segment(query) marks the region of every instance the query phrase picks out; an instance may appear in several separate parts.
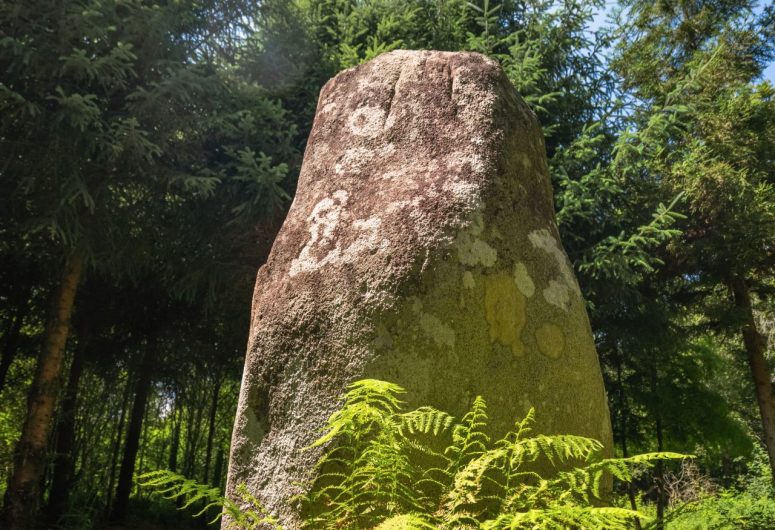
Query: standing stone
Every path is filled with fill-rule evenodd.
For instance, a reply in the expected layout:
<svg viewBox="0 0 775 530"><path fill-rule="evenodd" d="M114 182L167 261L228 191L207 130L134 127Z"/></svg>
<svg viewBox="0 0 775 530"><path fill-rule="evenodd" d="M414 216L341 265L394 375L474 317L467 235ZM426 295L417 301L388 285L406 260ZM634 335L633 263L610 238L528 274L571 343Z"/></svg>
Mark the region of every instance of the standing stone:
<svg viewBox="0 0 775 530"><path fill-rule="evenodd" d="M611 429L601 373L584 304L574 274L559 239L541 129L496 62L474 53L395 51L336 75L322 90L294 201L265 265L259 270L253 301L250 338L232 443L228 491L243 483L289 528L299 527L298 515L287 499L300 492L299 482L310 476L319 452L303 449L315 440L350 382L367 377L388 380L406 387L408 406L431 405L461 417L478 394L488 401L493 436L502 435L533 406L537 411L537 432L580 434L598 439L611 448Z"/></svg>

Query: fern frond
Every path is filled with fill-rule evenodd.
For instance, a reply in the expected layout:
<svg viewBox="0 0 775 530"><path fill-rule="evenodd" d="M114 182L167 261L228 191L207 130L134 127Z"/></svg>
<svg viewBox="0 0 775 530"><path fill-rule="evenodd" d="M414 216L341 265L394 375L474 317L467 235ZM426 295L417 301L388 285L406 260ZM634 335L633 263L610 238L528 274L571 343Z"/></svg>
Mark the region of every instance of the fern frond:
<svg viewBox="0 0 775 530"><path fill-rule="evenodd" d="M601 498L603 477L608 474L623 482L631 482L637 475L654 466L656 462L681 460L692 457L688 455L671 452L662 452L660 453L647 453L625 458L615 458L605 459L568 471L564 471L558 474L555 480L558 489L570 489L576 492L584 494L583 499L588 500L589 493L596 498Z"/></svg>
<svg viewBox="0 0 775 530"><path fill-rule="evenodd" d="M523 530L565 530L569 528L580 528L602 530L619 530L628 527L633 519L646 519L643 515L638 512L628 509L609 507L584 507L570 505L566 506L556 506L546 509L538 509L522 512L503 514L494 519L483 522L480 527L485 530Z"/></svg>
<svg viewBox="0 0 775 530"><path fill-rule="evenodd" d="M399 424L398 429L400 434L405 435L406 431L411 434L431 434L437 436L446 431L451 427L454 421L454 417L447 413L428 406L424 406L414 410L399 414L398 417Z"/></svg>
<svg viewBox="0 0 775 530"><path fill-rule="evenodd" d="M345 396L345 402L341 409L330 416L324 429L324 434L309 447L313 448L321 446L342 435L349 435L360 438L379 428L400 409L403 403L397 396L406 391L398 385L373 379L365 379L351 384Z"/></svg>
<svg viewBox="0 0 775 530"><path fill-rule="evenodd" d="M231 529L250 530L261 528L269 528L282 529L277 520L266 511L259 502L248 490L244 484L238 486L235 492L241 503L235 502L222 496L218 488L200 484L195 481L184 476L168 470L159 470L143 474L138 477L138 483L142 486L154 489L166 499L183 501L178 509L183 510L201 502L205 505L195 513L194 517L202 516L211 509L218 508L218 512L210 522L212 524L221 519L225 513L230 519L225 528Z"/></svg>
<svg viewBox="0 0 775 530"><path fill-rule="evenodd" d="M436 530L438 527L431 518L424 514L414 513L394 516L387 519L374 528L377 530L421 530L423 529Z"/></svg>
<svg viewBox="0 0 775 530"><path fill-rule="evenodd" d="M585 528L624 530L640 515L630 510L592 506L594 497L600 499L607 476L627 481L657 461L685 457L674 453L645 454L625 459L601 459L602 443L584 436L532 434L536 410L530 409L524 418L516 422L511 432L493 444L488 432L487 402L479 395L458 424L448 413L426 406L405 413L398 396L405 391L399 386L373 380L367 380L352 385L344 398L344 405L329 418L325 433L314 445L330 445L318 463L318 478L308 494L300 496L315 512L304 523L310 528L427 528L550 529ZM450 443L442 452L438 448L442 435L450 435ZM558 468L544 475L536 470ZM533 464L539 460L551 466Z"/></svg>
<svg viewBox="0 0 775 530"><path fill-rule="evenodd" d="M487 408L485 400L481 396L477 396L470 410L462 419L461 423L453 427L452 445L447 448L445 452L451 459L450 471L454 473L461 469L473 459L485 453L487 449L487 445L490 441L490 437L484 432L488 424Z"/></svg>

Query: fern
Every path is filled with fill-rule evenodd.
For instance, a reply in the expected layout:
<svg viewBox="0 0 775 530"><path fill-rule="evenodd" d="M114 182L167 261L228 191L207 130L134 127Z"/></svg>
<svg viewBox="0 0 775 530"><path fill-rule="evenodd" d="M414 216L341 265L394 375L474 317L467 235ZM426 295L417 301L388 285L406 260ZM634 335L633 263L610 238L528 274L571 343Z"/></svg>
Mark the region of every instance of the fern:
<svg viewBox="0 0 775 530"><path fill-rule="evenodd" d="M503 514L493 520L483 522L480 528L487 530L512 529L510 530L525 529L566 530L570 528L578 528L602 530L614 530L628 528L634 517L645 518L639 513L628 509L607 507L588 507L568 505L544 509L536 509L520 512Z"/></svg>
<svg viewBox="0 0 775 530"><path fill-rule="evenodd" d="M484 453L491 438L484 431L487 425L488 419L485 400L480 396L476 397L470 411L463 417L462 422L453 428L452 443L445 452L451 459L451 464L448 471L453 474L459 472L468 462Z"/></svg>
<svg viewBox="0 0 775 530"><path fill-rule="evenodd" d="M403 402L397 397L406 391L397 385L367 379L351 386L341 409L332 415L322 436L313 446L327 444L328 450L320 460L319 476L302 499L309 515L305 525L316 528L484 528L488 529L627 528L640 514L630 509L602 507L608 476L627 482L657 461L685 458L676 453L654 453L623 459L603 459L601 442L581 436L532 434L536 412L531 409L505 437L493 442L488 433L488 419L486 401L478 396L459 424L448 414L429 406L403 412ZM537 471L555 469L545 476Z"/></svg>
<svg viewBox="0 0 775 530"><path fill-rule="evenodd" d="M166 470L160 470L146 473L138 477L138 483L142 486L155 489L157 493L166 499L181 501L180 510L184 510L199 504L200 508L193 516L197 517L205 515L210 509L218 508L217 515L207 524L212 524L226 516L224 529L235 530L253 530L271 528L279 530L283 528L276 518L272 517L261 505L259 501L250 493L244 484L238 486L236 492L239 502L235 502L222 496L219 488L200 484L179 474Z"/></svg>
<svg viewBox="0 0 775 530"><path fill-rule="evenodd" d="M309 447L326 447L317 465L317 478L308 487L309 493L296 498L303 505L304 525L311 528L406 530L469 528L550 530L571 528L628 529L636 519L646 519L637 511L603 506L611 477L627 483L659 461L682 459L686 456L674 453L650 453L627 458L602 458L602 443L582 436L531 434L536 420L533 408L503 438L493 441L488 434L487 404L479 396L458 424L451 415L428 406L406 411L400 397L406 391L396 384L370 379L352 384L344 397L344 405L329 418L320 438ZM182 508L201 506L198 516L217 506L222 509L213 522L225 515L230 529L282 528L242 484L236 491L236 501L221 498L217 488L208 487L166 470L142 475L143 485L155 488L165 498L182 500Z"/></svg>

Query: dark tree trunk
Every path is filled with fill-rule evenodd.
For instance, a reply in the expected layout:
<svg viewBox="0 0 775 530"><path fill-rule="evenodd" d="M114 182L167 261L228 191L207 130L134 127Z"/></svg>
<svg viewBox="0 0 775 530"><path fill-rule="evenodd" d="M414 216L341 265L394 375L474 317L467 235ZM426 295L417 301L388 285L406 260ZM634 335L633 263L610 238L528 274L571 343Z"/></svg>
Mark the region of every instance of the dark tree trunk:
<svg viewBox="0 0 775 530"><path fill-rule="evenodd" d="M656 356L652 359L650 389L656 402L654 413L655 417L655 433L658 453L664 451L664 439L663 426L661 416L661 400L659 394L659 381L658 360ZM659 460L655 466L654 478L656 494L656 519L655 528L658 530L663 530L664 526L664 517L667 501L665 483L665 473L663 461Z"/></svg>
<svg viewBox="0 0 775 530"><path fill-rule="evenodd" d="M135 390L134 400L128 425L123 457L110 518L114 521L123 520L126 515L133 479L146 405L151 384L153 361L155 357L155 338L149 338L141 360Z"/></svg>
<svg viewBox="0 0 775 530"><path fill-rule="evenodd" d="M178 452L179 450L182 413L179 406L179 398L176 394L175 403L175 407L173 421L173 428L168 467L170 471L176 472L177 468Z"/></svg>
<svg viewBox="0 0 775 530"><path fill-rule="evenodd" d="M655 466L655 476L657 497L656 516L656 526L657 530L662 530L664 527L664 518L667 502L665 483L665 475L664 464L662 460L658 460ZM663 429L660 415L658 414L656 420L657 451L661 452L664 450L663 439Z"/></svg>
<svg viewBox="0 0 775 530"><path fill-rule="evenodd" d="M213 485L214 485L220 488L223 483L223 472L224 456L224 452L223 448L219 448L216 454L213 477Z"/></svg>
<svg viewBox="0 0 775 530"><path fill-rule="evenodd" d="M109 510L112 504L115 479L116 464L121 446L121 443L130 393L131 386L131 378L128 378L124 392L119 420L116 429L110 464L110 473L106 497L105 512Z"/></svg>
<svg viewBox="0 0 775 530"><path fill-rule="evenodd" d="M212 453L213 442L215 431L215 425L219 396L221 385L221 380L219 379L214 386L209 414L209 426L206 447L206 451L203 475L203 483L208 484L210 466Z"/></svg>
<svg viewBox="0 0 775 530"><path fill-rule="evenodd" d="M148 440L147 436L148 428L148 421L149 409L146 404L141 437L141 442L139 446L139 461L138 468L141 472L145 467L145 461L146 449L148 446ZM142 488L138 485L137 493L137 497L141 499L142 497Z"/></svg>
<svg viewBox="0 0 775 530"><path fill-rule="evenodd" d="M616 345L616 367L618 391L619 426L620 436L620 443L622 451L622 457L625 458L629 457L627 442L627 422L628 408L626 403L626 399L623 378L623 356L620 347ZM627 493L631 508L634 512L638 510L635 493L634 483L631 482L627 484ZM636 530L641 530L641 526L640 519L636 517L633 520L633 525Z"/></svg>
<svg viewBox="0 0 775 530"><path fill-rule="evenodd" d="M733 276L730 281L730 286L736 307L739 311L742 322L742 327L741 331L751 373L763 428L764 440L768 455L773 481L775 481L775 398L773 394L773 381L765 355L766 347L766 338L757 330L748 285L742 276Z"/></svg>
<svg viewBox="0 0 775 530"><path fill-rule="evenodd" d="M198 399L196 404L191 406L189 417L189 427L187 435L187 441L184 462L184 474L188 477L194 477L196 473L195 467L196 465L196 454L200 437L202 420L204 406Z"/></svg>
<svg viewBox="0 0 775 530"><path fill-rule="evenodd" d="M46 520L49 525L55 525L67 509L69 498L69 491L72 486L75 469L75 456L74 452L75 440L75 421L78 386L83 369L85 353L85 340L84 336L78 336L79 342L75 349L69 375L67 386L62 401L56 439L56 450L52 480L48 504L46 511Z"/></svg>
<svg viewBox="0 0 775 530"><path fill-rule="evenodd" d="M46 451L56 403L66 344L70 329L70 321L83 266L81 256L73 253L68 259L63 270L62 278L53 299L52 310L45 327L43 344L29 393L27 413L14 457L14 467L6 492L2 515L3 528L11 530L25 530L34 528L38 513L41 481L46 468Z"/></svg>

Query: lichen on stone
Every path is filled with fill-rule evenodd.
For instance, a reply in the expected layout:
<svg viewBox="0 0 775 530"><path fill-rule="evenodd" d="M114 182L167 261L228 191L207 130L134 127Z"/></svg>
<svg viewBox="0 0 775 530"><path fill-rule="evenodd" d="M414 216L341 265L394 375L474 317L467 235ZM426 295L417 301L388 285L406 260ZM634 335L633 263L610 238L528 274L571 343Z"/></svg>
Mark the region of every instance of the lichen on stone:
<svg viewBox="0 0 775 530"><path fill-rule="evenodd" d="M525 307L525 298L518 289L512 278L508 274L499 273L485 276L485 311L491 340L509 347L512 353L517 356L524 355L524 345L521 339L521 334L526 322Z"/></svg>
<svg viewBox="0 0 775 530"><path fill-rule="evenodd" d="M558 326L552 323L545 323L538 327L535 334L536 341L540 352L546 356L553 359L558 359L563 353L565 346L565 335L562 329Z"/></svg>
<svg viewBox="0 0 775 530"><path fill-rule="evenodd" d="M528 272L526 265L521 262L515 264L514 275L514 280L521 293L528 298L532 297L535 291L535 286L533 281Z"/></svg>
<svg viewBox="0 0 775 530"><path fill-rule="evenodd" d="M567 312L570 301L570 291L566 284L554 280L550 280L549 284L550 285L541 291L546 302Z"/></svg>
<svg viewBox="0 0 775 530"><path fill-rule="evenodd" d="M437 317L428 313L421 313L419 317L419 323L426 336L435 342L437 346L442 346L450 348L454 348L455 344L455 332L451 327L445 324Z"/></svg>

